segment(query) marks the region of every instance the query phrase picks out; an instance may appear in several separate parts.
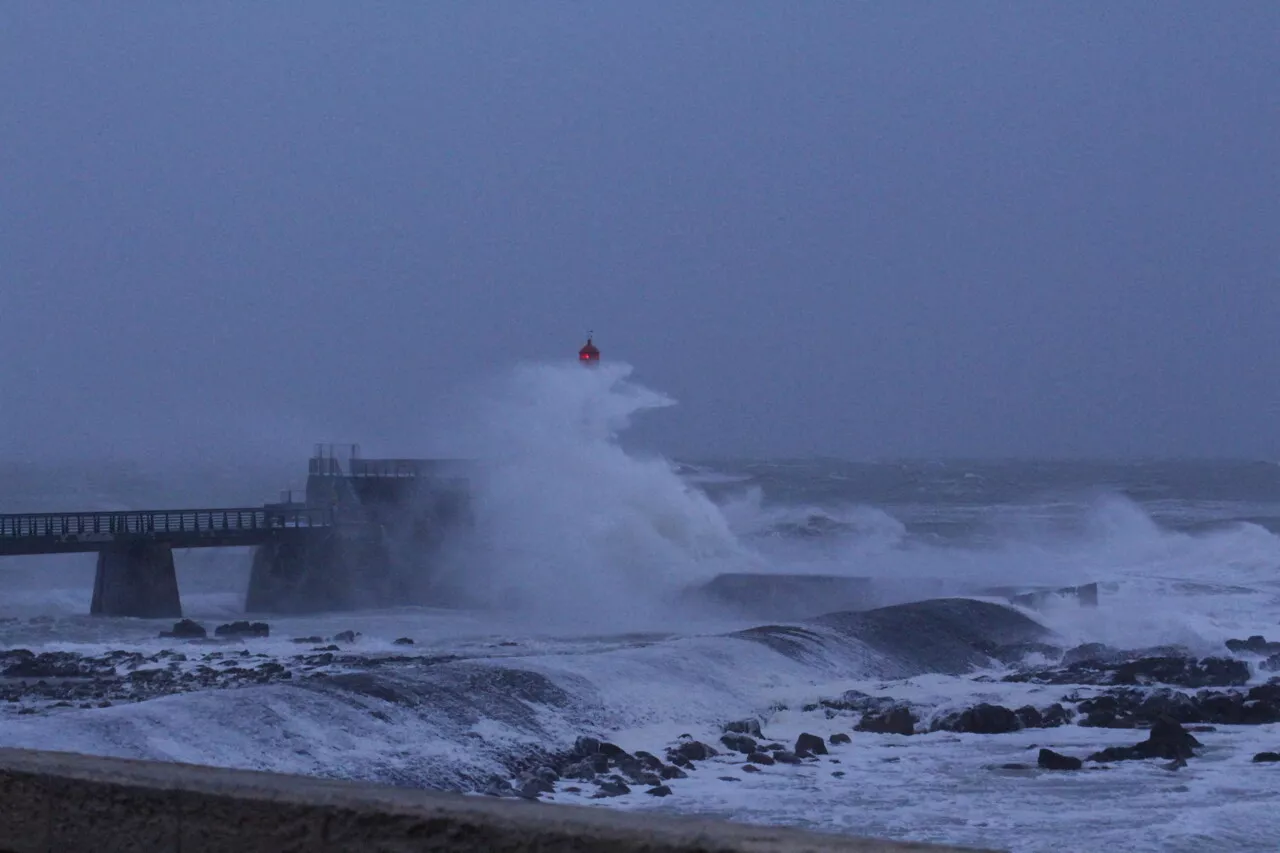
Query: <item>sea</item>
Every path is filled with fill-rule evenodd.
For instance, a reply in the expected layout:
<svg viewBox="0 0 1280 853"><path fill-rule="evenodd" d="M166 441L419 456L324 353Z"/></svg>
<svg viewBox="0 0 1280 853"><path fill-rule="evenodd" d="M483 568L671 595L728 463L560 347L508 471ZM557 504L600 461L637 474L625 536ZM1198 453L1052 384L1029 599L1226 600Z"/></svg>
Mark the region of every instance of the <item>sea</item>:
<svg viewBox="0 0 1280 853"><path fill-rule="evenodd" d="M1225 640L1258 635L1280 641L1280 464L1263 458L1192 460L1010 460L676 459L628 446L628 428L637 418L660 417L674 401L637 383L626 366L525 365L483 387L457 442L436 438L442 455L476 458L485 471L473 496L474 524L441 554L422 599L380 609L307 615L251 614L270 625L270 636L201 647L158 637L173 621L89 617L93 555L4 558L0 563L0 648L102 654L230 649L299 669L296 680L187 692L93 708L0 704L0 744L290 773L482 794L494 778L510 778L540 754L568 750L584 734L658 755L685 735L715 745L727 721L755 718L770 738L790 745L801 732L852 735L823 760L741 773L742 758L723 754L669 784L671 795L592 798L592 785L561 786L541 799L590 807L705 816L850 834L1018 851L1275 851L1280 837L1280 765L1253 764L1254 753L1280 749L1280 726L1218 726L1185 768L1135 760L1072 773L1035 768L1041 746L1076 755L1136 740L1133 731L1067 726L991 735L939 731L908 736L855 731L858 716L820 704L851 691L907 701L938 714L987 702L1013 707L1059 702L1071 687L1001 681L1007 665L939 647L927 601L960 598L991 606L968 611L966 631L999 641L1009 625L995 610L1043 627L1056 646L1101 643L1123 649L1176 645L1202 656L1225 654ZM264 503L274 498L291 460L271 469L201 462L14 460L0 466L0 512ZM712 606L688 592L724 573L868 578L889 610L872 639L852 616L772 620ZM176 554L184 615L208 627L241 618L251 555L242 548ZM1067 595L1020 607L990 589L1052 589L1097 583L1096 607ZM316 652L292 639L345 632L359 634L330 665L302 669L297 661Z"/></svg>

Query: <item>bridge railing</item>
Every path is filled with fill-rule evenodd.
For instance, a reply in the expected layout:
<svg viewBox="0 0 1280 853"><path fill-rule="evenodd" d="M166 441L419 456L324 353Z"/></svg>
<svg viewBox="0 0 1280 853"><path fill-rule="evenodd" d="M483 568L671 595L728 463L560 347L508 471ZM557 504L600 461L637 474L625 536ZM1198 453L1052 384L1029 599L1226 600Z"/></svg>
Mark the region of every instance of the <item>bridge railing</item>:
<svg viewBox="0 0 1280 853"><path fill-rule="evenodd" d="M230 534L274 529L326 527L334 523L332 510L324 508L278 510L257 507L219 509L57 513L0 515L0 539L13 539L105 535L207 534Z"/></svg>

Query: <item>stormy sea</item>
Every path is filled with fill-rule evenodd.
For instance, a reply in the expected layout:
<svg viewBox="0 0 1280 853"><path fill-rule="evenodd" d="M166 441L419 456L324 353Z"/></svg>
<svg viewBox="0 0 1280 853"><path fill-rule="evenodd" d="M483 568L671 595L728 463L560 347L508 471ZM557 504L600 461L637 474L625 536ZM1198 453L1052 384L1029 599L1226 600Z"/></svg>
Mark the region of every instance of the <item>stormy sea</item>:
<svg viewBox="0 0 1280 853"><path fill-rule="evenodd" d="M488 387L463 437L435 439L441 454L476 458L484 471L473 498L473 525L445 546L416 598L388 608L308 615L244 614L251 554L241 548L177 554L183 613L208 636L160 637L174 622L88 617L95 564L90 554L0 560L0 745L236 767L627 810L700 815L842 833L1023 851L1275 850L1280 818L1280 466L1270 461L844 461L833 459L674 460L628 448L628 425L672 403L616 365L593 370L531 365ZM262 503L275 498L282 474L232 463L221 465L22 462L3 467L0 512Z"/></svg>

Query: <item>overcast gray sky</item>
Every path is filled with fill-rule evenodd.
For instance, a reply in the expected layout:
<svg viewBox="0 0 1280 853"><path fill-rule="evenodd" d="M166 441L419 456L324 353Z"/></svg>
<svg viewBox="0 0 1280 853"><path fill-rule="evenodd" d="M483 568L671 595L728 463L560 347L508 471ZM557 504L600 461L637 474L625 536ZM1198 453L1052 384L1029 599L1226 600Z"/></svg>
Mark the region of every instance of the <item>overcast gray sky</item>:
<svg viewBox="0 0 1280 853"><path fill-rule="evenodd" d="M413 451L413 423L449 390L522 359L572 358L589 328L605 353L681 403L654 416L639 437L670 454L899 455L1145 454L1280 455L1280 3L1266 2L535 2L48 3L0 3L0 431L7 453L133 451L161 436L229 453L242 440L305 455L312 440L357 439L384 452Z"/></svg>

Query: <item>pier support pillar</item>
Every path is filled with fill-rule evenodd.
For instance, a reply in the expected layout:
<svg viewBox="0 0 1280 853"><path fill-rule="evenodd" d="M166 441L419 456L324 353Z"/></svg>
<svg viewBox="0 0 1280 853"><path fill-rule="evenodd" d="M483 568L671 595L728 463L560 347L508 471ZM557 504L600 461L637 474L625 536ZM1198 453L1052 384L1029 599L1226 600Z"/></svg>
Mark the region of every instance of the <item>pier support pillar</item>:
<svg viewBox="0 0 1280 853"><path fill-rule="evenodd" d="M332 532L327 535L302 540L271 542L255 549L245 607L248 613L313 613L389 606L405 603L404 597L388 594L387 585L391 570L390 556L376 529L367 529L350 532Z"/></svg>
<svg viewBox="0 0 1280 853"><path fill-rule="evenodd" d="M144 542L137 542L99 552L91 609L92 615L146 618L183 618L172 550L169 545Z"/></svg>

